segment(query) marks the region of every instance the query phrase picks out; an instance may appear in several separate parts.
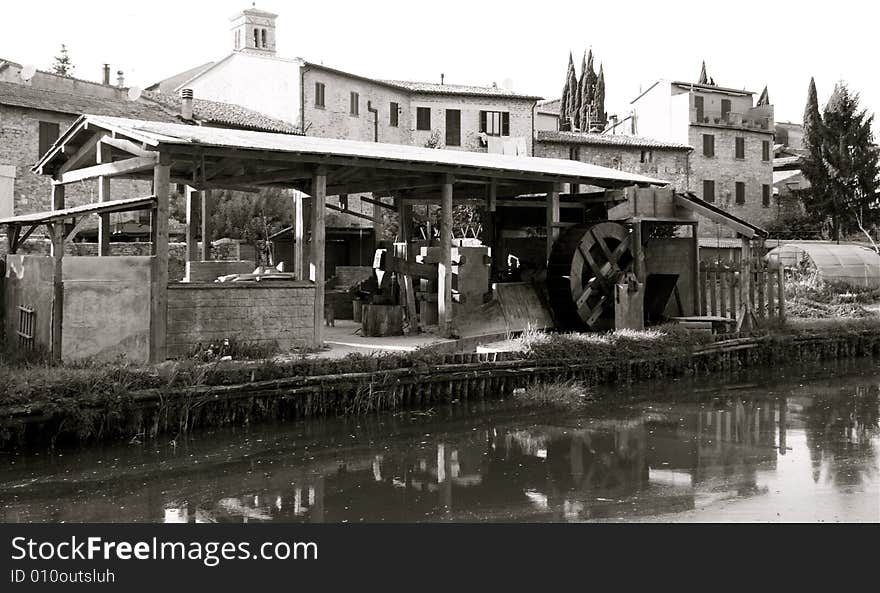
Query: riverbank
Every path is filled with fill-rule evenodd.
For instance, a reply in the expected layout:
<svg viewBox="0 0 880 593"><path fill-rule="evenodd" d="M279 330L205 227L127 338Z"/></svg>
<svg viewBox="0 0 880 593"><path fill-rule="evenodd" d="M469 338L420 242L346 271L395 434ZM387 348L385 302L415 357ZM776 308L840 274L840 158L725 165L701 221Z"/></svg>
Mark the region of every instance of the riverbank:
<svg viewBox="0 0 880 593"><path fill-rule="evenodd" d="M337 414L362 414L382 410L425 407L461 400L507 397L516 389L545 380L576 380L593 385L695 375L777 364L880 355L880 320L876 319L794 321L782 326L764 329L747 336L724 339L685 332L671 325L642 332L616 332L609 334L529 334L520 339L520 347L502 353L445 355L421 351L374 356L354 355L338 360L319 360L306 357L291 361L172 362L148 368L121 364L83 364L76 366L9 364L0 366L0 381L6 386L0 397L0 447L123 439L145 440L164 434L173 436L198 428Z"/></svg>

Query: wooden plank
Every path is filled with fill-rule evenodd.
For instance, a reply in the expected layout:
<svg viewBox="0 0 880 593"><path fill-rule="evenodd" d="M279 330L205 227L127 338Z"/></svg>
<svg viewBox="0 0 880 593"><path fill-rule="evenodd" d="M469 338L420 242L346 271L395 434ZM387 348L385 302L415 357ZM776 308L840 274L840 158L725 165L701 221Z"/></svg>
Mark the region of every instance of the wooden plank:
<svg viewBox="0 0 880 593"><path fill-rule="evenodd" d="M707 297L708 293L708 277L707 264L704 262L700 262L699 267L700 282L699 282L701 293L699 301L700 305L700 315L704 316L708 315L708 309L707 305L708 301Z"/></svg>
<svg viewBox="0 0 880 593"><path fill-rule="evenodd" d="M728 317L731 319L736 319L738 308L737 290L738 286L737 277L735 273L736 269L732 266L730 269L729 296L729 306L730 314Z"/></svg>
<svg viewBox="0 0 880 593"><path fill-rule="evenodd" d="M294 277L298 280L302 281L307 279L304 273L304 263L303 259L304 255L303 243L304 239L304 215L303 211L304 205L302 192L294 189L293 202L294 211L293 224L293 258L294 256L293 267Z"/></svg>
<svg viewBox="0 0 880 593"><path fill-rule="evenodd" d="M135 156L144 157L153 156L157 153L154 151L145 149L143 146L129 140L121 138L116 138L109 136L104 136L100 141L100 145L105 145L117 149Z"/></svg>
<svg viewBox="0 0 880 593"><path fill-rule="evenodd" d="M750 330L752 326L753 312L752 271L751 258L751 245L748 236L741 236L741 270L740 274L741 286L741 306L737 318L737 331Z"/></svg>
<svg viewBox="0 0 880 593"><path fill-rule="evenodd" d="M411 249L410 242L411 238L413 205L409 204L400 204L399 209L399 224L401 244L396 246L399 250L397 254L405 263L410 263L411 257ZM414 289L414 282L412 274L402 273L403 296L409 323L405 333L410 334L419 333L418 317Z"/></svg>
<svg viewBox="0 0 880 593"><path fill-rule="evenodd" d="M759 318L763 320L766 315L766 303L765 299L766 281L766 277L761 268L755 265L755 276L758 295L757 310Z"/></svg>
<svg viewBox="0 0 880 593"><path fill-rule="evenodd" d="M742 224L722 214L686 198L676 193L674 200L676 205L701 215L713 221L724 225L733 230L740 235L749 238L754 236L755 232L752 228Z"/></svg>
<svg viewBox="0 0 880 593"><path fill-rule="evenodd" d="M775 280L770 272L770 270L764 267L762 272L767 286L767 317L771 319L775 318L777 313L776 305L775 288L776 288L774 280Z"/></svg>
<svg viewBox="0 0 880 593"><path fill-rule="evenodd" d="M342 213L353 216L359 218L372 221L372 216L366 215L344 208L331 204L325 202L325 207L330 210Z"/></svg>
<svg viewBox="0 0 880 593"><path fill-rule="evenodd" d="M151 280L150 319L150 361L156 363L164 361L167 357L166 345L167 323L167 309L169 238L169 225L170 163L166 155L162 155L154 167L154 180L153 185L157 202L153 214L154 224L152 269Z"/></svg>
<svg viewBox="0 0 880 593"><path fill-rule="evenodd" d="M779 319L784 320L786 316L784 285L784 272L783 267L780 265L775 268L779 304L778 305L779 309L778 313Z"/></svg>
<svg viewBox="0 0 880 593"><path fill-rule="evenodd" d="M191 262L196 261L198 256L198 248L196 236L197 231L196 224L196 213L199 207L199 195L197 190L190 186L185 187L185 201L186 223L185 235L186 239L186 249L185 262Z"/></svg>
<svg viewBox="0 0 880 593"><path fill-rule="evenodd" d="M318 167L313 174L312 185L312 206L311 210L312 220L310 253L314 273L315 293L313 319L314 324L312 345L316 347L323 347L325 268L325 236L326 196L327 176L325 167Z"/></svg>
<svg viewBox="0 0 880 593"><path fill-rule="evenodd" d="M718 264L714 262L712 266L709 270L709 281L710 299L711 309L708 313L709 315L720 316L721 314L719 310L717 301L718 285Z"/></svg>
<svg viewBox="0 0 880 593"><path fill-rule="evenodd" d="M638 281L644 283L647 277L645 256L643 245L643 228L641 219L634 219L632 229L631 249L634 260L633 265L633 270ZM608 258L611 263L616 267L618 257L615 253L613 256ZM596 240L604 252L605 248L604 241Z"/></svg>
<svg viewBox="0 0 880 593"><path fill-rule="evenodd" d="M452 267L451 248L453 219L452 215L453 201L453 176L447 176L442 187L441 218L441 230L440 234L441 256L438 272L438 317L440 332L443 337L451 337L452 333Z"/></svg>
<svg viewBox="0 0 880 593"><path fill-rule="evenodd" d="M546 212L546 231L547 235L546 244L546 258L549 260L552 249L559 236L559 227L555 226L560 220L560 201L559 197L560 191L560 185L554 183L549 187L545 204Z"/></svg>
<svg viewBox="0 0 880 593"><path fill-rule="evenodd" d="M56 182L64 185L84 180L100 177L114 177L144 171L154 167L157 161L155 157L151 156L147 157L134 157L132 158L70 171L56 176Z"/></svg>
<svg viewBox="0 0 880 593"><path fill-rule="evenodd" d="M97 151L98 144L105 135L101 133L96 133L88 139L68 158L61 165L58 169L58 173L61 174L68 172L86 161L93 151Z"/></svg>
<svg viewBox="0 0 880 593"><path fill-rule="evenodd" d="M700 277L700 264L698 230L699 223L694 222L691 226L690 256L692 269L691 270L692 292L693 301L692 314L697 315L702 311L701 300Z"/></svg>
<svg viewBox="0 0 880 593"><path fill-rule="evenodd" d="M397 210L397 206L386 203L376 199L370 198L366 196L361 196L360 199L363 202L376 206L390 210L396 212Z"/></svg>
<svg viewBox="0 0 880 593"><path fill-rule="evenodd" d="M719 272L719 302L720 308L719 312L720 316L725 317L729 316L728 307L728 281L729 273L725 266Z"/></svg>
<svg viewBox="0 0 880 593"><path fill-rule="evenodd" d="M103 213L99 215L98 234L98 256L110 256L110 217L109 213ZM111 178L102 176L98 178L98 201L104 203L112 200L111 193ZM101 143L97 147L96 152L98 165L111 162L111 147Z"/></svg>
<svg viewBox="0 0 880 593"><path fill-rule="evenodd" d="M91 217L88 215L79 218L74 227L66 236L64 240L65 243L73 241L75 237L79 234L89 221Z"/></svg>
<svg viewBox="0 0 880 593"><path fill-rule="evenodd" d="M51 225L51 254L53 258L53 294L51 320L51 359L58 364L62 360L64 295L63 276L64 234L64 221L58 221ZM65 206L65 186L53 184L52 189L52 201L54 210L63 210Z"/></svg>

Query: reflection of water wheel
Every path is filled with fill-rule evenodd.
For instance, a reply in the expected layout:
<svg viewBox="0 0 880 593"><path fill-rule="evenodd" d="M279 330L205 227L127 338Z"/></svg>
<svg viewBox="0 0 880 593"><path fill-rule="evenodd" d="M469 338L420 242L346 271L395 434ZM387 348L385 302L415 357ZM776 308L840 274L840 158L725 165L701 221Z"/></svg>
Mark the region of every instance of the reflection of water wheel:
<svg viewBox="0 0 880 593"><path fill-rule="evenodd" d="M620 281L632 269L634 261L631 246L631 234L628 228L614 221L572 227L563 233L554 245L549 259L547 284L551 305L561 327L572 329L588 328L593 329L605 329L613 326L614 306L614 284Z"/></svg>

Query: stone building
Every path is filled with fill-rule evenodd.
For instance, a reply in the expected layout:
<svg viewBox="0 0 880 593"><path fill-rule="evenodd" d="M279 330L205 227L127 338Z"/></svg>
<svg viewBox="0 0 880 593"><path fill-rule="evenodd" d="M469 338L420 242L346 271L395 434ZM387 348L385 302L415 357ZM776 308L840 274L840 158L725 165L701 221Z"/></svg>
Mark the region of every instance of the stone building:
<svg viewBox="0 0 880 593"><path fill-rule="evenodd" d="M686 191L688 187L689 163L690 155L693 149L689 145L658 139L624 135L593 134L578 132L561 132L541 130L536 131L535 156L551 158L576 160L670 181L674 188L679 191Z"/></svg>
<svg viewBox="0 0 880 593"><path fill-rule="evenodd" d="M754 106L754 92L706 84L661 80L653 84L631 102L634 111L629 132L640 136L672 141L693 146L688 177L688 189L707 201L712 202L735 215L758 225L766 225L777 217L779 209L773 208L773 149L775 125L772 105ZM702 226L702 232L715 233L709 224Z"/></svg>

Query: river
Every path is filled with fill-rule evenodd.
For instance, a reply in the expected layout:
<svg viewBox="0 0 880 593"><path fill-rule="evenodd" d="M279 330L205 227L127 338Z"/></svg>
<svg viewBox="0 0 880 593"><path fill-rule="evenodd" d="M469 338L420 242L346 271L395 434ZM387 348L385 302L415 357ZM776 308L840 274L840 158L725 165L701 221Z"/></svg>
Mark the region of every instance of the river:
<svg viewBox="0 0 880 593"><path fill-rule="evenodd" d="M573 409L528 409L514 402L467 402L426 411L206 431L144 443L138 440L50 452L35 451L0 454L0 520L7 522L337 522L507 521L812 522L880 522L880 402L878 361L862 360L826 368L776 369L724 382L708 378L641 385L627 390L599 392L598 402Z"/></svg>

